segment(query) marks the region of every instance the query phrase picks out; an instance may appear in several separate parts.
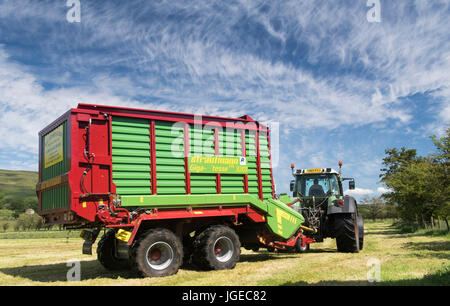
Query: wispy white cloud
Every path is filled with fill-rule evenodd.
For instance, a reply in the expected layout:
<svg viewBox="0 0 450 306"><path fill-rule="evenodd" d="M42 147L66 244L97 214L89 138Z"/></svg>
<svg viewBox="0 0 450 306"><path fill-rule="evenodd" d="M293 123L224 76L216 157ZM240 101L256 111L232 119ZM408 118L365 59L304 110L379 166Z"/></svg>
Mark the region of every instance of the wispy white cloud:
<svg viewBox="0 0 450 306"><path fill-rule="evenodd" d="M349 190L345 191L346 196L347 195L358 196L362 196L367 195L374 194L374 190L370 189L356 188L353 190Z"/></svg>
<svg viewBox="0 0 450 306"><path fill-rule="evenodd" d="M374 190L372 189L356 188L353 190L346 190L345 193L347 195L354 196L360 198L360 197L372 195L373 196L379 196L390 192L390 190L384 187L378 187L378 188Z"/></svg>
<svg viewBox="0 0 450 306"><path fill-rule="evenodd" d="M398 130L408 126L416 115L410 101L403 97L432 92L431 98L441 101L434 110L435 122L423 123L437 130L449 120L450 48L450 18L448 1L382 1L382 23L369 23L366 19L366 1L346 2L308 1L154 1L112 2L82 1L81 24L68 24L65 20L66 6L60 1L3 0L0 4L0 35L6 43L0 49L0 120L9 124L0 126L0 135L5 139L0 145L0 150L16 150L21 147L36 153L38 130L78 102L132 106L216 115L239 116L247 113L262 121L280 121L282 134L280 165L295 161L314 166L335 165L337 159L345 157L348 167L375 177L380 157L361 145L362 140L350 148L338 146L340 142L326 137L316 141L318 132L325 134L347 126L355 128L378 124L380 130L391 121ZM21 48L7 42L23 42L28 48Z"/></svg>

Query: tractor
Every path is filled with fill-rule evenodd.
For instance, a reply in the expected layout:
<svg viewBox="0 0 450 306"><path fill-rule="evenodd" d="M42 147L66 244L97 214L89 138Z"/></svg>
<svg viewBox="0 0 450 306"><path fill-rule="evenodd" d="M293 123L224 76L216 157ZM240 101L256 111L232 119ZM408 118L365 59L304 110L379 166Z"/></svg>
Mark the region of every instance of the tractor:
<svg viewBox="0 0 450 306"><path fill-rule="evenodd" d="M299 252L305 252L309 250L309 244L312 242L323 242L324 238L335 238L338 252L358 252L363 249L364 237L364 231L363 218L358 212L357 201L352 197L344 194L342 185L344 181L349 181L349 190L355 190L355 180L352 178L345 178L341 176L342 161L339 161L339 171L329 168L307 169L295 169L295 165L291 163L292 174L295 178L290 183L290 190L294 200L286 204L304 216L306 222L302 225L312 230L305 232L308 243L301 244L295 249Z"/></svg>

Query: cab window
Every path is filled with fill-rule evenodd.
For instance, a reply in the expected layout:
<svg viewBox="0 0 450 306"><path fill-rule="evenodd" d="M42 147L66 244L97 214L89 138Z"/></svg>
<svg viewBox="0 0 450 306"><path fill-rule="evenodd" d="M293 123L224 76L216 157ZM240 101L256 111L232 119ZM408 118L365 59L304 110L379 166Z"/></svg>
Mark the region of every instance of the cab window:
<svg viewBox="0 0 450 306"><path fill-rule="evenodd" d="M300 176L297 183L298 191L302 196L313 197L311 196L321 197L319 196L339 195L339 187L336 175L332 175L326 174L320 175L314 174L316 175L308 175Z"/></svg>

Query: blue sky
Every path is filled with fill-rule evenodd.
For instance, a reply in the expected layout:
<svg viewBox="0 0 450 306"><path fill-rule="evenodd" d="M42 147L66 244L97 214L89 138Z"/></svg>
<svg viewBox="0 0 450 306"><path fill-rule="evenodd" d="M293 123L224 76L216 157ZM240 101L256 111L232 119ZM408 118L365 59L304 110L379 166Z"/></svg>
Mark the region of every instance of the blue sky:
<svg viewBox="0 0 450 306"><path fill-rule="evenodd" d="M274 170L277 192L288 192L291 162L300 168L323 167L337 167L337 162L343 159L345 176L355 176L358 189L352 193L357 197L380 194L384 190L378 177L385 148L394 147L416 148L423 156L434 149L429 136L442 134L450 119L450 9L448 1L403 0L395 1L379 0L381 22L369 22L367 14L370 9L366 0L344 1L297 0L293 1L106 1L80 0L80 22L68 23L66 0L41 1L23 0L0 0L0 169L37 170L37 132L68 109L80 102L125 106L223 116L240 116L246 113L259 121L279 123L279 159Z"/></svg>

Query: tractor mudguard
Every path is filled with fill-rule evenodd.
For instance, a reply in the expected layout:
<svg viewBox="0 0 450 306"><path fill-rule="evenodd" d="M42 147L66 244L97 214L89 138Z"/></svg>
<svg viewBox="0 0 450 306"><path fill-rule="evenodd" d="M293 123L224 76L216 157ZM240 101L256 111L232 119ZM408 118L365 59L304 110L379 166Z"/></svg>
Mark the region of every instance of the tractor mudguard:
<svg viewBox="0 0 450 306"><path fill-rule="evenodd" d="M333 214L348 213L353 213L357 212L356 201L353 197L347 195L343 197L343 202L342 206L340 206L332 205L328 206L327 213L329 215Z"/></svg>

